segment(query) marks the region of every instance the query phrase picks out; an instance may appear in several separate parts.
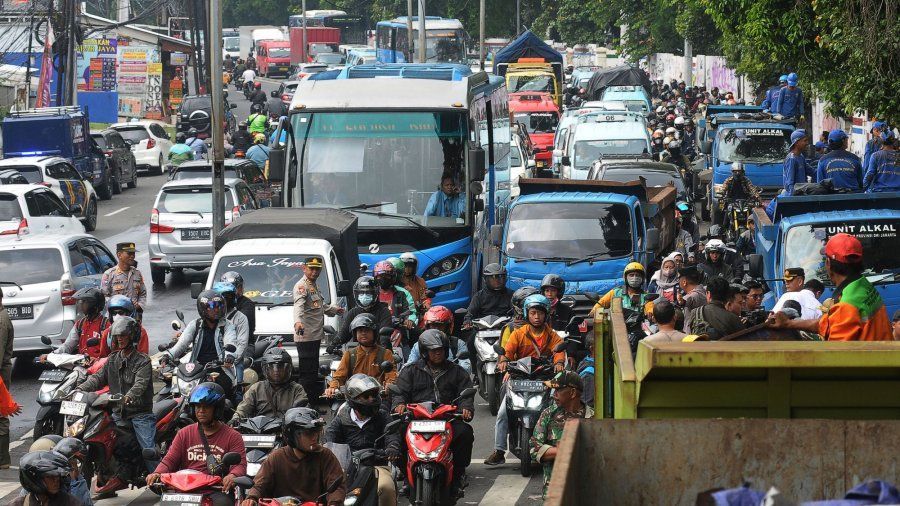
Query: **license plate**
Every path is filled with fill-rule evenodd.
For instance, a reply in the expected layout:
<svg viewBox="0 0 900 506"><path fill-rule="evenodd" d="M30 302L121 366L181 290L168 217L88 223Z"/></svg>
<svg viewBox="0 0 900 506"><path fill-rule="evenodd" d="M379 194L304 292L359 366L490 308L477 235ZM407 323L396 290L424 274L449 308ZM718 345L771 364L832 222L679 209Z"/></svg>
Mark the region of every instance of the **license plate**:
<svg viewBox="0 0 900 506"><path fill-rule="evenodd" d="M83 416L87 408L87 404L82 402L66 401L62 401L60 408L59 413L63 415Z"/></svg>
<svg viewBox="0 0 900 506"><path fill-rule="evenodd" d="M279 71L286 71L284 72L288 71L288 68L287 67L279 67Z"/></svg>
<svg viewBox="0 0 900 506"><path fill-rule="evenodd" d="M62 382L68 373L68 371L61 369L50 369L42 372L38 379L39 381L56 382Z"/></svg>
<svg viewBox="0 0 900 506"><path fill-rule="evenodd" d="M478 337L486 338L499 337L503 331L499 330L484 330L477 333Z"/></svg>
<svg viewBox="0 0 900 506"><path fill-rule="evenodd" d="M545 162L543 161L536 161L536 166L540 168L544 167L545 166Z"/></svg>
<svg viewBox="0 0 900 506"><path fill-rule="evenodd" d="M518 391L523 391L534 392L541 391L545 390L545 386L542 381L522 380L510 380L510 386L513 390Z"/></svg>
<svg viewBox="0 0 900 506"><path fill-rule="evenodd" d="M444 432L446 424L444 421L436 420L415 420L410 423L410 432L425 433Z"/></svg>
<svg viewBox="0 0 900 506"><path fill-rule="evenodd" d="M161 501L175 503L180 503L197 504L201 503L202 499L202 495L196 494L188 494L168 493L164 493L161 497Z"/></svg>
<svg viewBox="0 0 900 506"><path fill-rule="evenodd" d="M210 229L181 229L181 240L210 240L211 236L211 232Z"/></svg>
<svg viewBox="0 0 900 506"><path fill-rule="evenodd" d="M276 435L243 434L242 437L246 447L273 447L276 441Z"/></svg>
<svg viewBox="0 0 900 506"><path fill-rule="evenodd" d="M33 305L20 305L18 306L6 306L10 320L34 319L33 309Z"/></svg>

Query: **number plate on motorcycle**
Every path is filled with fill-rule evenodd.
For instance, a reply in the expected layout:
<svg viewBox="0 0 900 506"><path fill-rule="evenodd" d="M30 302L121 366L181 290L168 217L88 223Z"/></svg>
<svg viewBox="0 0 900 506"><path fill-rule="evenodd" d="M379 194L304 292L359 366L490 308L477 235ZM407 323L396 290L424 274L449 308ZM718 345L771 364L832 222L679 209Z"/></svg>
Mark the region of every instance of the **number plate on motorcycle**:
<svg viewBox="0 0 900 506"><path fill-rule="evenodd" d="M425 433L443 432L446 426L445 421L439 420L415 420L410 423L410 432Z"/></svg>
<svg viewBox="0 0 900 506"><path fill-rule="evenodd" d="M479 331L477 335L480 337L484 338L499 337L503 331L499 330L485 330L483 331Z"/></svg>
<svg viewBox="0 0 900 506"><path fill-rule="evenodd" d="M165 493L161 497L161 502L171 504L200 504L202 500L202 495L196 494Z"/></svg>
<svg viewBox="0 0 900 506"><path fill-rule="evenodd" d="M542 381L522 380L510 380L510 386L513 390L517 391L521 391L536 392L545 390L545 386Z"/></svg>
<svg viewBox="0 0 900 506"><path fill-rule="evenodd" d="M246 447L274 447L276 440L276 435L254 434L242 434L243 440Z"/></svg>
<svg viewBox="0 0 900 506"><path fill-rule="evenodd" d="M62 401L60 406L59 413L63 415L83 416L87 408L87 404L82 402L66 401Z"/></svg>
<svg viewBox="0 0 900 506"><path fill-rule="evenodd" d="M39 377L39 381L55 382L59 382L63 381L68 373L68 371L61 369L53 369L49 370L43 371Z"/></svg>

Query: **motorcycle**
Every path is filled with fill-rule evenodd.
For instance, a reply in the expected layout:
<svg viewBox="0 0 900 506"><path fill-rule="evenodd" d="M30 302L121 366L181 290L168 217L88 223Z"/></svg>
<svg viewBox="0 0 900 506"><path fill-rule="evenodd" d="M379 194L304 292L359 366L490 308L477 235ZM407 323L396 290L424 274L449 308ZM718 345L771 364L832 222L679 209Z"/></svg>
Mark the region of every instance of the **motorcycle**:
<svg viewBox="0 0 900 506"><path fill-rule="evenodd" d="M751 211L751 203L746 200L741 199L737 200L729 200L726 205L724 220L726 242L736 242L740 236L746 229L747 219Z"/></svg>
<svg viewBox="0 0 900 506"><path fill-rule="evenodd" d="M344 477L340 476L331 483L323 494L317 497L315 501L303 501L297 497L287 496L275 498L261 498L256 502L260 506L328 506L327 496L339 488L344 483ZM234 481L239 490L244 491L253 487L253 481L246 477L239 477ZM193 506L192 502L184 506Z"/></svg>
<svg viewBox="0 0 900 506"><path fill-rule="evenodd" d="M205 506L211 503L210 494L221 489L222 478L227 474L229 468L240 463L242 459L238 453L229 452L222 456L221 462L217 465L214 474L208 474L193 470L182 470L172 473L164 473L160 475L160 480L149 487L151 491L161 496L158 504L164 506ZM142 452L145 460L159 460L159 454L156 450L147 449ZM242 477L242 484L246 485L250 478ZM252 481L248 488L252 487Z"/></svg>
<svg viewBox="0 0 900 506"><path fill-rule="evenodd" d="M63 434L64 415L59 414L61 402L71 394L75 387L85 381L89 375L98 371L106 361L105 358L94 362L85 354L60 354L50 353L45 360L54 368L43 371L37 380L42 382L38 392L37 400L40 407L36 415L33 431L35 439L47 434ZM44 335L41 339L43 344L51 346L51 339ZM98 338L93 338L88 341L88 346L96 346L99 342ZM36 357L35 363L40 363Z"/></svg>
<svg viewBox="0 0 900 506"><path fill-rule="evenodd" d="M496 416L499 408L500 398L500 388L502 381L502 374L497 369L498 355L492 346L499 343L503 329L512 319L507 316L490 315L471 321L475 331L474 343L476 356L475 371L478 381L479 395L488 402L491 415Z"/></svg>
<svg viewBox="0 0 900 506"><path fill-rule="evenodd" d="M249 100L254 89L254 82L252 81L248 81L244 83L243 84L243 93L246 99Z"/></svg>
<svg viewBox="0 0 900 506"><path fill-rule="evenodd" d="M458 411L457 402L464 398L474 396L477 391L473 386L462 391L459 397L447 404L436 405L431 402L407 404L401 420L409 422L406 430L407 462L405 473L410 486L409 497L415 506L431 506L453 504L456 500L450 496L453 473L453 458L450 448L453 437L451 422L462 415ZM393 384L388 387L395 394L401 393Z"/></svg>
<svg viewBox="0 0 900 506"><path fill-rule="evenodd" d="M349 465L345 471L348 478L348 492L345 498L345 504L350 504L354 506L379 506L378 485L378 473L385 471L376 468L387 464L387 458L384 450L373 448L368 448L355 451L350 454ZM404 421L400 420L395 420L385 425L385 433L375 441L375 445L388 434L393 432ZM392 479L394 486L392 503L397 505L397 492L396 485ZM393 466L389 466L393 470L397 470Z"/></svg>
<svg viewBox="0 0 900 506"><path fill-rule="evenodd" d="M247 476L251 478L255 477L264 461L272 451L282 446L281 436L283 419L265 416L257 416L238 420L232 425L242 436L246 450L247 468Z"/></svg>

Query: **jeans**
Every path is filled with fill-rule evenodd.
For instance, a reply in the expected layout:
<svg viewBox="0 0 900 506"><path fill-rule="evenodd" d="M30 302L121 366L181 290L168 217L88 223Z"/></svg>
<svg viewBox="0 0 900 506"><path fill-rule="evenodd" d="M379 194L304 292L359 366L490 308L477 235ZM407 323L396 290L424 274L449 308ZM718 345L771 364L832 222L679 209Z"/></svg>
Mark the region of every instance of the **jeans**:
<svg viewBox="0 0 900 506"><path fill-rule="evenodd" d="M495 449L499 451L506 452L508 449L509 426L505 398L505 386L501 388L499 408L495 425Z"/></svg>
<svg viewBox="0 0 900 506"><path fill-rule="evenodd" d="M153 413L144 413L131 418L132 424L137 441L142 449L150 449L155 448L155 428L156 418ZM145 460L145 464L149 472L153 472L159 463L159 461L150 462ZM114 413L113 418L117 423L119 420L119 415Z"/></svg>
<svg viewBox="0 0 900 506"><path fill-rule="evenodd" d="M234 394L236 405L243 399L243 390L240 385L243 380L244 368L243 359L239 359L234 362L235 372L235 381Z"/></svg>

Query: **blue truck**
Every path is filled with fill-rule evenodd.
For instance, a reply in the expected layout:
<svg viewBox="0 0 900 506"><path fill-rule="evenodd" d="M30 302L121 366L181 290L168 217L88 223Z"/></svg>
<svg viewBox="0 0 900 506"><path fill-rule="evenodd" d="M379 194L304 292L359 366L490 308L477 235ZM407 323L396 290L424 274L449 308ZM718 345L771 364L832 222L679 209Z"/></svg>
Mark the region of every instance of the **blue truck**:
<svg viewBox="0 0 900 506"><path fill-rule="evenodd" d="M766 279L771 290L765 295L764 306L770 310L785 290L783 281L778 281L786 268L803 267L807 279L818 278L827 288L822 300L831 296L834 287L827 275L821 250L828 239L838 233L850 233L863 243L865 275L876 287L887 307L889 316L900 307L900 234L900 193L865 193L806 196L778 197L773 220L760 208L754 209L756 254L749 256L750 273L753 277Z"/></svg>
<svg viewBox="0 0 900 506"><path fill-rule="evenodd" d="M636 261L648 266L670 247L674 238L674 207L676 192L674 187L647 187L642 180L625 183L606 181L581 181L557 179L519 179L520 195L510 204L505 223L491 227L491 243L500 255L498 261L508 270L508 287L514 290L527 285L538 287L545 274L552 273L560 275L566 282L566 293L575 297L577 314L585 313L592 305L582 294L586 292L603 293L621 284L624 268L629 262Z"/></svg>
<svg viewBox="0 0 900 506"><path fill-rule="evenodd" d="M719 194L725 181L730 176L733 163L742 163L747 176L753 184L760 189L762 198L771 198L778 194L783 186L783 162L790 146L790 136L796 127L794 120L785 120L762 112L761 106L709 106L698 130L701 152L705 154L705 167L709 172L709 183L705 191L705 203L702 216L714 224L721 224L723 212Z"/></svg>
<svg viewBox="0 0 900 506"><path fill-rule="evenodd" d="M101 199L108 200L112 195L112 185L105 155L91 137L88 114L76 106L33 109L11 113L5 117L0 125L3 139L3 154L5 158L28 156L59 156L68 160L74 165L84 180L91 182Z"/></svg>

